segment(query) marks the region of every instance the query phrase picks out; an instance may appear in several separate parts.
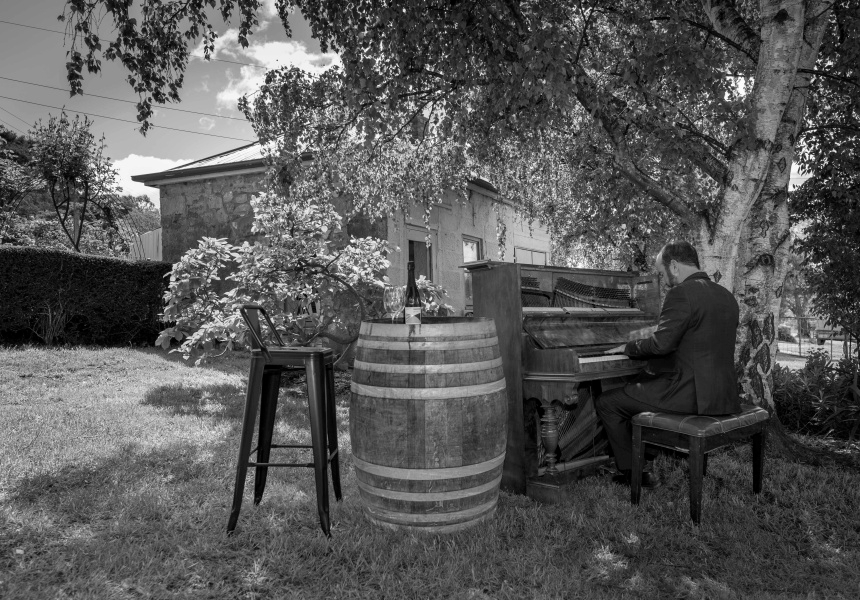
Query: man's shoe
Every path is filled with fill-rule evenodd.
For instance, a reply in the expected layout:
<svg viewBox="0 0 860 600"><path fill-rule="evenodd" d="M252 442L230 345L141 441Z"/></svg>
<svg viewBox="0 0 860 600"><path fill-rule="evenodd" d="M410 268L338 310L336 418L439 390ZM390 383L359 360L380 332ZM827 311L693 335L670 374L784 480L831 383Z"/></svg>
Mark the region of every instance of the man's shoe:
<svg viewBox="0 0 860 600"><path fill-rule="evenodd" d="M660 486L660 480L649 471L643 471L641 477L641 487L644 489L654 489ZM613 482L622 485L630 485L631 479L631 470L621 470L619 473L613 476Z"/></svg>
<svg viewBox="0 0 860 600"><path fill-rule="evenodd" d="M660 480L652 473L647 471L643 471L641 475L641 487L644 489L654 489L660 486L661 484Z"/></svg>

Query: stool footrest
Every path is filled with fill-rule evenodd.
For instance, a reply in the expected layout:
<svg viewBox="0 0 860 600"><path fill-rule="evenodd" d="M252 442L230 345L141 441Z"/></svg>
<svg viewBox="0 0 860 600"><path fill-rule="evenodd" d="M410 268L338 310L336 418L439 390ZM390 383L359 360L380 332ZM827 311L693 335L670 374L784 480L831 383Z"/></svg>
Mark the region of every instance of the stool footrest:
<svg viewBox="0 0 860 600"><path fill-rule="evenodd" d="M286 466L307 466L314 467L313 463L303 463L299 464L287 463L260 463L250 461L250 456L256 452L258 448L253 448L249 454L248 460L246 464L251 467ZM305 449L312 449L312 446L308 445L284 445L272 444L270 448L282 448ZM336 449L328 453L327 458L328 462L330 462L334 459L339 456L339 449Z"/></svg>
<svg viewBox="0 0 860 600"><path fill-rule="evenodd" d="M312 463L270 463L272 462L262 463L248 461L247 466L252 467L301 467L314 468L315 465Z"/></svg>
<svg viewBox="0 0 860 600"><path fill-rule="evenodd" d="M308 444L271 444L270 448L289 448L312 449L312 446Z"/></svg>

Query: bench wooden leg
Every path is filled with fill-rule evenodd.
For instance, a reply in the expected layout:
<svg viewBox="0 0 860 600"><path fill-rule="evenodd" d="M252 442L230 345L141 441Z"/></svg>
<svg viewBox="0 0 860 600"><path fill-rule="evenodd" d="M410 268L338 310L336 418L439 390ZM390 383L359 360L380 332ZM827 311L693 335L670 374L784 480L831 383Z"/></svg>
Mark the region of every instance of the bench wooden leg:
<svg viewBox="0 0 860 600"><path fill-rule="evenodd" d="M644 445L642 441L642 427L638 425L633 425L632 454L631 477L630 483L631 504L638 505L640 500L641 490L641 476L644 465Z"/></svg>
<svg viewBox="0 0 860 600"><path fill-rule="evenodd" d="M766 426L763 426L760 431L752 436L753 462L753 489L754 493L760 493L762 489L762 485L764 465L764 449L766 438Z"/></svg>
<svg viewBox="0 0 860 600"><path fill-rule="evenodd" d="M701 519L702 505L702 498L704 467L704 439L699 437L690 437L689 460L689 483L690 515L693 522L698 525Z"/></svg>

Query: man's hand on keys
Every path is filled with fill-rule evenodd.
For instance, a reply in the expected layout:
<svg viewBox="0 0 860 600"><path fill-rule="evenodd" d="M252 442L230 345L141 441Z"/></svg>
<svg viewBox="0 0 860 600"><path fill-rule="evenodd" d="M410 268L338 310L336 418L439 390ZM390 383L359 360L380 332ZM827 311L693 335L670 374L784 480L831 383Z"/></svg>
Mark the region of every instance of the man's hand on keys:
<svg viewBox="0 0 860 600"><path fill-rule="evenodd" d="M626 346L626 344L623 344L616 347L614 347L608 350L604 351L604 354L608 355L613 354L623 354Z"/></svg>

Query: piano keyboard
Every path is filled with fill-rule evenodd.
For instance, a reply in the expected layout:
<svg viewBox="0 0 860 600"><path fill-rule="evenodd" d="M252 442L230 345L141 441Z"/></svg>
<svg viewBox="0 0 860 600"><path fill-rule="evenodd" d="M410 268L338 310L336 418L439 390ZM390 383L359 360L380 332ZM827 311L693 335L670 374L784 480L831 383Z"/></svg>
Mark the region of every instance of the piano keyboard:
<svg viewBox="0 0 860 600"><path fill-rule="evenodd" d="M579 356L579 361L580 365L607 362L626 360L631 360L626 355L620 354L614 354L612 355Z"/></svg>

